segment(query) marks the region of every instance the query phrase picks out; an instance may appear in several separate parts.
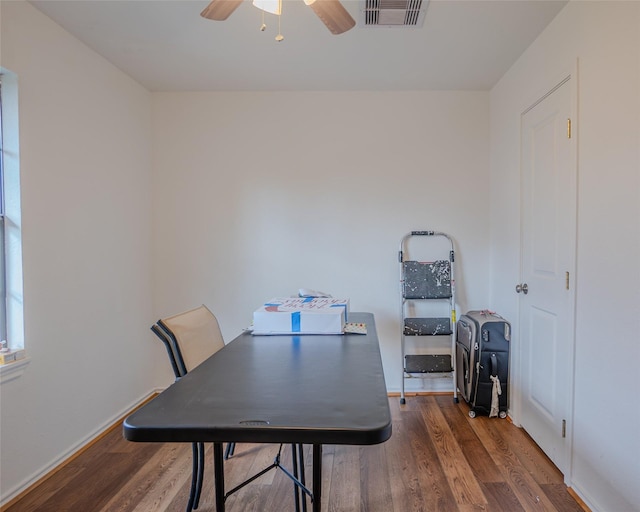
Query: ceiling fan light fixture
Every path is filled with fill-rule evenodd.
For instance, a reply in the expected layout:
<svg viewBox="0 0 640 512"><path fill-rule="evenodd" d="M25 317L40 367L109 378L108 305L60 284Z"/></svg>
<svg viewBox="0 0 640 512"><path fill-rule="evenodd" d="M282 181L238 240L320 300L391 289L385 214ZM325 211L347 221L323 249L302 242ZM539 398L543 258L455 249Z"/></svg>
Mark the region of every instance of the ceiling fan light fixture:
<svg viewBox="0 0 640 512"><path fill-rule="evenodd" d="M259 9L266 12L276 15L280 16L282 11L282 0L253 0L253 5Z"/></svg>
<svg viewBox="0 0 640 512"><path fill-rule="evenodd" d="M336 35L344 33L354 27L356 23L354 19L342 5L339 0L304 0L306 5L310 8L332 33ZM244 0L211 0L210 4L200 13L202 17L213 20L225 20ZM280 18L282 7L282 0L252 0L253 4L263 12L268 12L276 15ZM276 41L283 41L282 35L278 34ZM263 20L261 31L266 27ZM362 0L365 1L375 1L373 0Z"/></svg>

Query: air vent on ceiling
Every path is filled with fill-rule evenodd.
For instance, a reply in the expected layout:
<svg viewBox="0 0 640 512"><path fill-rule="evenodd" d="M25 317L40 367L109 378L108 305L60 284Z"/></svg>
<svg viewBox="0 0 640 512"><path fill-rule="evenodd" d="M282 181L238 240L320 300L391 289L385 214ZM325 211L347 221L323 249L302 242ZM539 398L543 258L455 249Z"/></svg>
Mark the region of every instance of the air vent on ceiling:
<svg viewBox="0 0 640 512"><path fill-rule="evenodd" d="M364 4L363 14L364 16L364 26L408 27L419 27L423 25L426 10L429 0L362 0Z"/></svg>

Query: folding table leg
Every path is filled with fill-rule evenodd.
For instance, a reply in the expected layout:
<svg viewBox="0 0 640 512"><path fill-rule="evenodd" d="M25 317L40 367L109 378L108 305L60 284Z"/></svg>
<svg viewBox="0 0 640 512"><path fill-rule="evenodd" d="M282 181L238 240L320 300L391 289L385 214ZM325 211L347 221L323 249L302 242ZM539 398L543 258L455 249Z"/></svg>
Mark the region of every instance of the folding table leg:
<svg viewBox="0 0 640 512"><path fill-rule="evenodd" d="M214 471L215 493L216 512L224 512L225 508L224 473L224 469L223 465L224 461L223 456L223 447L222 443L215 442L213 447L214 449Z"/></svg>
<svg viewBox="0 0 640 512"><path fill-rule="evenodd" d="M291 444L292 456L292 462L293 476L297 479L299 479L298 462L298 453L297 455L298 446L294 443ZM300 491L298 487L297 483L294 483L294 494L295 512L300 512ZM303 500L305 499L304 494L302 496Z"/></svg>
<svg viewBox="0 0 640 512"><path fill-rule="evenodd" d="M313 444L313 473L312 477L313 483L313 503L312 512L320 512L321 510L322 470L322 444Z"/></svg>

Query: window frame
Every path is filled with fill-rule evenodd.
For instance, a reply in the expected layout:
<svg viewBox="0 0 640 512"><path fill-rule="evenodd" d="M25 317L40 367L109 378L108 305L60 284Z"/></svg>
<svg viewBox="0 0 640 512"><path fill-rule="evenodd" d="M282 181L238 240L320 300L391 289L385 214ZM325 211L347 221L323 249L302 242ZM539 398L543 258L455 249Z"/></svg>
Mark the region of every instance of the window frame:
<svg viewBox="0 0 640 512"><path fill-rule="evenodd" d="M2 137L0 152L2 160L2 244L4 269L2 273L4 284L0 299L5 313L5 322L7 347L12 350L21 350L18 360L0 365L0 384L21 376L30 359L25 350L23 279L21 189L20 170L18 78L16 74L0 66L0 86L2 114L0 118L0 126Z"/></svg>
<svg viewBox="0 0 640 512"><path fill-rule="evenodd" d="M0 346L4 347L8 347L7 325L7 291L6 282L7 278L6 271L6 255L5 224L4 190L5 190L4 173L4 150L3 135L4 131L3 114L3 95L2 74L0 74Z"/></svg>

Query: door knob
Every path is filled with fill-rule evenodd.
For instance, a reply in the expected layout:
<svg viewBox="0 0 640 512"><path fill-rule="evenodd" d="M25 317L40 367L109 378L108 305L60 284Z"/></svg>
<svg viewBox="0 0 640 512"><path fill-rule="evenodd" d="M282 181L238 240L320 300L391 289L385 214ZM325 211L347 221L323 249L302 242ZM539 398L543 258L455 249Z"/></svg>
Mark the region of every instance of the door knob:
<svg viewBox="0 0 640 512"><path fill-rule="evenodd" d="M515 289L517 293L523 292L525 295L528 293L528 286L525 282L524 284L520 284L516 285Z"/></svg>

